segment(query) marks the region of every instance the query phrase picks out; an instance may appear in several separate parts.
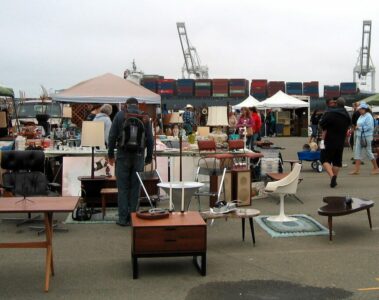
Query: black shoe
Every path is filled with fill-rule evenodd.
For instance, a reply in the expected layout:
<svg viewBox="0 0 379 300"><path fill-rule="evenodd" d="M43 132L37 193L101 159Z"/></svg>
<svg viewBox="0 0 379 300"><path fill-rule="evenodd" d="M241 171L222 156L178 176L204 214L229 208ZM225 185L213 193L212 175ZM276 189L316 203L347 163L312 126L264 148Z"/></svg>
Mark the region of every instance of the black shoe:
<svg viewBox="0 0 379 300"><path fill-rule="evenodd" d="M333 188L336 186L337 186L337 182L336 179L337 181L337 176L332 176L330 184L330 187Z"/></svg>
<svg viewBox="0 0 379 300"><path fill-rule="evenodd" d="M127 222L125 223L117 221L116 224L122 227L125 227L130 226L130 222Z"/></svg>

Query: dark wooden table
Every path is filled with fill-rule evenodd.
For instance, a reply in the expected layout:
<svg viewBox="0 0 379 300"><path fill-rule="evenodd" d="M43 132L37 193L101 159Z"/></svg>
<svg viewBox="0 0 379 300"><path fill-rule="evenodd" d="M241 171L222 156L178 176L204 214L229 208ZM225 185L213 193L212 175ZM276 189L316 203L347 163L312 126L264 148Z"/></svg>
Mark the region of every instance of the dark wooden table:
<svg viewBox="0 0 379 300"><path fill-rule="evenodd" d="M370 208L374 206L374 202L370 200L361 199L357 198L352 198L352 202L351 205L346 204L346 197L324 197L323 201L328 204L318 209L318 214L324 216L328 216L329 238L332 242L332 232L333 228L332 223L332 218L336 216L342 216L347 215L364 210L366 209L368 218L370 229L372 229L372 225L370 212Z"/></svg>
<svg viewBox="0 0 379 300"><path fill-rule="evenodd" d="M132 229L132 247L131 251L133 271L133 279L138 278L138 258L147 257L163 257L186 256L193 256L193 262L202 275L206 276L206 251L207 239L206 234L207 230L206 225L199 212L188 211L184 213L174 212L167 218L155 220L149 220L138 218L135 213L131 213ZM196 257L201 256L201 264L199 264Z"/></svg>
<svg viewBox="0 0 379 300"><path fill-rule="evenodd" d="M0 248L42 248L46 249L45 284L45 292L48 292L49 286L50 275L54 275L53 254L52 237L53 239L53 225L52 221L54 212L72 212L75 208L79 199L78 197L29 197L25 199L21 197L9 197L7 198L0 198L0 213L44 213L44 220L46 237L46 241L4 243L0 243Z"/></svg>

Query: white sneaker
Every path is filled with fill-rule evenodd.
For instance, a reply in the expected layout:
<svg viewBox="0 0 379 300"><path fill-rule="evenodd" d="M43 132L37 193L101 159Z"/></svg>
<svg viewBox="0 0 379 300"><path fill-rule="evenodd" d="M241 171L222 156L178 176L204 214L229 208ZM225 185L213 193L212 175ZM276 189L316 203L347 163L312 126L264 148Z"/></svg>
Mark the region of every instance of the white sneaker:
<svg viewBox="0 0 379 300"><path fill-rule="evenodd" d="M320 143L319 148L321 149L325 149L325 147L324 140L321 140Z"/></svg>

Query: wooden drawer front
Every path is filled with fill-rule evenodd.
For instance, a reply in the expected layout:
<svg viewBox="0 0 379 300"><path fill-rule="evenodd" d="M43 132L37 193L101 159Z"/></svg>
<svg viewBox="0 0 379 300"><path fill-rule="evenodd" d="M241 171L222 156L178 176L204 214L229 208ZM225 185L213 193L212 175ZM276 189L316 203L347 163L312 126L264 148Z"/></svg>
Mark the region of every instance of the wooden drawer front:
<svg viewBox="0 0 379 300"><path fill-rule="evenodd" d="M143 252L164 252L175 251L182 252L201 251L205 251L206 247L206 226L190 226L186 227L160 227L154 228L150 227L142 228L134 228L134 253Z"/></svg>

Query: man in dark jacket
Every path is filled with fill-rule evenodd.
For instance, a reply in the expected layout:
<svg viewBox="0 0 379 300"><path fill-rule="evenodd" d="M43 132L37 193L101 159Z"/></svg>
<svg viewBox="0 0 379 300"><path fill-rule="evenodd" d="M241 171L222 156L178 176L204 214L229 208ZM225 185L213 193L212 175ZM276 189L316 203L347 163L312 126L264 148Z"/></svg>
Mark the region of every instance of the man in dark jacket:
<svg viewBox="0 0 379 300"><path fill-rule="evenodd" d="M343 152L347 131L351 123L351 120L349 115L344 107L345 102L343 98L337 98L339 99L328 100L327 105L328 107L319 124L324 131L326 131L326 135L324 140L325 148L321 150L321 161L325 170L331 178L330 185L333 189L337 184L337 178L340 167L342 167L342 160Z"/></svg>
<svg viewBox="0 0 379 300"><path fill-rule="evenodd" d="M140 189L140 184L136 175L136 172L141 172L144 168L144 163L148 164L152 162L153 146L153 140L151 124L149 121L145 126L146 148L146 159L144 151L136 152L128 152L120 146L120 143L124 128L125 114L125 110L121 110L116 115L114 119L109 133L108 152L108 160L111 166L115 163L115 157L114 150L117 146L117 150L115 172L118 191L118 201L119 221L116 223L121 226L126 226L130 225L130 213L135 212L138 200ZM141 115L145 113L138 109L138 101L134 98L129 98L126 102L126 113Z"/></svg>

